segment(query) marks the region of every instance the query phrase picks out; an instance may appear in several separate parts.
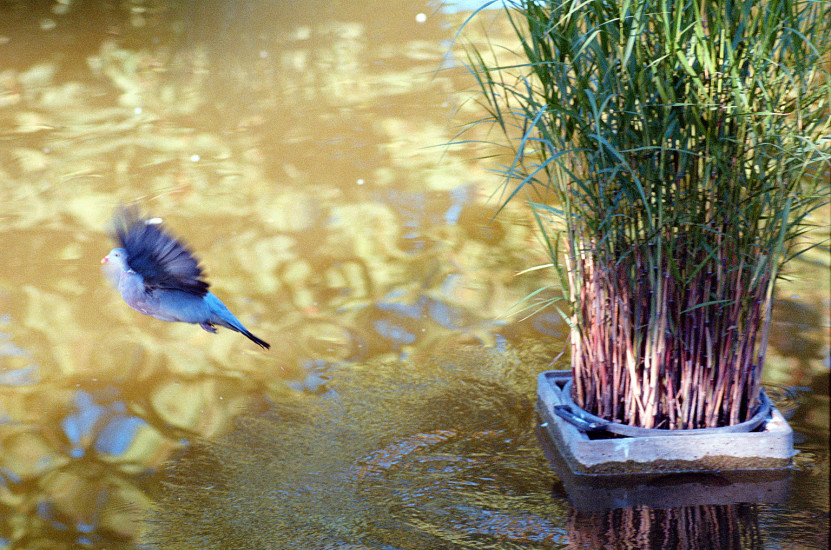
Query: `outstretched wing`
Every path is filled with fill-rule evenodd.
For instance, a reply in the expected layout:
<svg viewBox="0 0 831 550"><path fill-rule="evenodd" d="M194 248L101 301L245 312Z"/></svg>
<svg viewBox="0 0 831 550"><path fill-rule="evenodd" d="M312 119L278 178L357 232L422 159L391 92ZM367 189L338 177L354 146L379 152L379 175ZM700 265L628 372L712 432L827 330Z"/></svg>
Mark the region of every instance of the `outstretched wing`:
<svg viewBox="0 0 831 550"><path fill-rule="evenodd" d="M208 291L209 284L205 281L198 261L184 244L170 235L158 224L149 223L138 215L135 209L123 206L115 215L115 236L127 252L127 264L132 270L141 275L148 290L157 289L176 289L203 297Z"/></svg>

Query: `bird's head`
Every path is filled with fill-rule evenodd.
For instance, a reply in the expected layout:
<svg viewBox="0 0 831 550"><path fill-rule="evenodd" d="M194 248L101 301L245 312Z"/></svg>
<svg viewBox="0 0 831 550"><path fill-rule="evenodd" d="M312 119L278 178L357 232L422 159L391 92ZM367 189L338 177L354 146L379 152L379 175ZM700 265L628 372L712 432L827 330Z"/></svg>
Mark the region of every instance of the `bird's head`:
<svg viewBox="0 0 831 550"><path fill-rule="evenodd" d="M108 252L110 253L101 260L102 270L114 286L118 287L118 285L121 274L129 269L127 262L127 254L125 249L121 248L116 248Z"/></svg>

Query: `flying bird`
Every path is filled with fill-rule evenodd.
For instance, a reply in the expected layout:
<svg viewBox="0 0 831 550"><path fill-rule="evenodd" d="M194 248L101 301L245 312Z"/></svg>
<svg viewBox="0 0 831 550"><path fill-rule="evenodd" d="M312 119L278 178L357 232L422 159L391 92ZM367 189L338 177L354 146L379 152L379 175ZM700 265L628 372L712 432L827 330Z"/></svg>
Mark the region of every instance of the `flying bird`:
<svg viewBox="0 0 831 550"><path fill-rule="evenodd" d="M183 243L165 231L161 225L141 217L135 209L123 207L115 215L115 237L120 245L101 260L103 270L129 306L143 314L165 321L197 324L207 331L215 334L217 325L239 332L264 349L269 349L270 345L247 330L243 325L215 295L208 291L209 285L205 279L198 261Z"/></svg>

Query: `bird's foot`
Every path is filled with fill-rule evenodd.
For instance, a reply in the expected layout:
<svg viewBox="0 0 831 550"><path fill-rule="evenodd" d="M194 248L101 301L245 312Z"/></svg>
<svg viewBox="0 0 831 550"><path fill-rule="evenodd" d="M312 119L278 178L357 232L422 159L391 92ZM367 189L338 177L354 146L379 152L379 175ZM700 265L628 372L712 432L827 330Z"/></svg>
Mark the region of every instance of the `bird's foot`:
<svg viewBox="0 0 831 550"><path fill-rule="evenodd" d="M217 331L215 327L210 323L206 322L203 322L198 325L206 331L212 333L216 333Z"/></svg>

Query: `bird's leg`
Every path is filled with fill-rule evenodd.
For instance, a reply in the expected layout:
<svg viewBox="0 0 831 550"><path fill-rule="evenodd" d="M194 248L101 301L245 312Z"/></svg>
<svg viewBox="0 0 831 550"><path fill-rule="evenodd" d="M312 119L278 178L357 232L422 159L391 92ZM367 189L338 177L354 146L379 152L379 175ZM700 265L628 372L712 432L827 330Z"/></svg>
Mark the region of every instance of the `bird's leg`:
<svg viewBox="0 0 831 550"><path fill-rule="evenodd" d="M207 322L202 322L198 325L206 331L212 333L216 333L217 331L216 329L211 323Z"/></svg>

